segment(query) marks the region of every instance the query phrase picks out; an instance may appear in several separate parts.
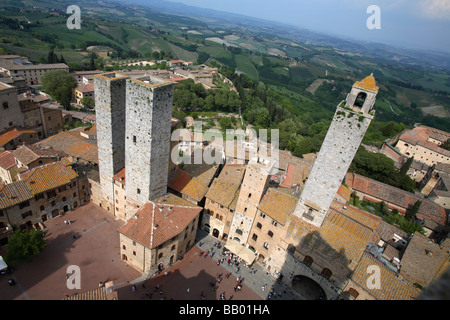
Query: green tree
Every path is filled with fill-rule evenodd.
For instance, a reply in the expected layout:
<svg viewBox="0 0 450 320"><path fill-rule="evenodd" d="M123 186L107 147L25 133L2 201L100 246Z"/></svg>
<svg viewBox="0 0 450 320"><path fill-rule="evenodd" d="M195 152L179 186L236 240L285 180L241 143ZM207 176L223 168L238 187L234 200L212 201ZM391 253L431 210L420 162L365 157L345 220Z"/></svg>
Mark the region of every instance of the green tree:
<svg viewBox="0 0 450 320"><path fill-rule="evenodd" d="M93 98L88 96L84 97L80 101L82 105L86 108L94 108L95 106L95 102Z"/></svg>
<svg viewBox="0 0 450 320"><path fill-rule="evenodd" d="M7 252L5 258L6 261L10 263L29 262L32 258L40 253L47 245L44 239L45 233L41 230L36 230L34 229L29 231L27 230L17 230L11 237L6 247Z"/></svg>
<svg viewBox="0 0 450 320"><path fill-rule="evenodd" d="M411 208L406 212L405 216L407 220L414 220L420 208L422 202L421 200L417 200Z"/></svg>
<svg viewBox="0 0 450 320"><path fill-rule="evenodd" d="M232 122L231 124L231 119L228 117L223 117L218 120L218 121L221 128L224 132L227 129L233 129Z"/></svg>
<svg viewBox="0 0 450 320"><path fill-rule="evenodd" d="M402 166L400 170L400 175L406 175L410 167L413 162L413 157L409 158L407 160Z"/></svg>
<svg viewBox="0 0 450 320"><path fill-rule="evenodd" d="M53 48L49 51L47 59L47 63L50 64L57 63L58 61L57 55L54 53L54 49Z"/></svg>
<svg viewBox="0 0 450 320"><path fill-rule="evenodd" d="M95 65L96 54L93 52L92 52L90 57L89 70L96 70L96 63Z"/></svg>
<svg viewBox="0 0 450 320"><path fill-rule="evenodd" d="M367 151L364 147L360 147L357 152L349 168L349 171L352 172L363 175L372 179L387 183L392 176L395 175L395 166L394 161L383 154L377 153L371 153Z"/></svg>
<svg viewBox="0 0 450 320"><path fill-rule="evenodd" d="M448 139L440 145L440 147L445 149L449 151L450 151L450 138Z"/></svg>
<svg viewBox="0 0 450 320"><path fill-rule="evenodd" d="M70 103L72 96L72 91L77 85L77 81L72 75L67 72L63 70L52 70L46 72L41 78L43 90L51 95L53 99L54 99L61 103L66 108L70 107Z"/></svg>

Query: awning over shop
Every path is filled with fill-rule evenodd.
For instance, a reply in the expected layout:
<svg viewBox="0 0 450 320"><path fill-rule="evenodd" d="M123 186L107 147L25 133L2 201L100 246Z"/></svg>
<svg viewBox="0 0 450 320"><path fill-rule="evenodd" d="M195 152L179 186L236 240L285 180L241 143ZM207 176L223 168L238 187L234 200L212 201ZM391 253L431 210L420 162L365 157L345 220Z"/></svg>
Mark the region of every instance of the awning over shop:
<svg viewBox="0 0 450 320"><path fill-rule="evenodd" d="M8 267L4 260L2 256L0 256L0 271L3 270L7 269Z"/></svg>
<svg viewBox="0 0 450 320"><path fill-rule="evenodd" d="M241 258L245 261L250 264L254 261L256 257L255 253L245 246L234 240L229 239L225 244L225 248L226 248L233 253Z"/></svg>

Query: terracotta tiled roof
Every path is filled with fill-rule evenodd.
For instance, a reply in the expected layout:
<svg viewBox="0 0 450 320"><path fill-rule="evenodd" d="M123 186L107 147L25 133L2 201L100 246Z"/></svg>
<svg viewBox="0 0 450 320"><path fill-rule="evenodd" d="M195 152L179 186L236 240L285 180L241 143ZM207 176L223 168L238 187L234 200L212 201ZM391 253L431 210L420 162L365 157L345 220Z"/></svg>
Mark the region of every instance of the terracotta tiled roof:
<svg viewBox="0 0 450 320"><path fill-rule="evenodd" d="M292 213L296 206L298 199L291 195L281 192L274 188L269 188L261 200L258 209L266 214L274 220L278 222L283 225L286 223L288 216Z"/></svg>
<svg viewBox="0 0 450 320"><path fill-rule="evenodd" d="M367 252L364 253L352 275L352 280L377 299L380 300L414 300L419 296L420 292L411 284L407 281L397 277L396 273L386 267L383 263ZM378 267L381 273L379 278L380 282L380 288L374 288L372 289L368 287L368 282L370 285L373 281L369 277L373 276L373 272L368 272L370 266L374 266Z"/></svg>
<svg viewBox="0 0 450 320"><path fill-rule="evenodd" d="M26 182L21 180L2 186L0 186L0 209L4 209L15 205L25 201L30 200L34 196Z"/></svg>
<svg viewBox="0 0 450 320"><path fill-rule="evenodd" d="M448 247L435 243L425 236L417 232L416 232L411 239L405 251L401 260L401 274L407 278L410 282L419 284L424 287L429 285L436 277L444 264L448 261L450 256Z"/></svg>
<svg viewBox="0 0 450 320"><path fill-rule="evenodd" d="M405 131L399 138L399 142L401 140L408 143L412 145L419 145L423 147L427 148L443 155L450 157L450 151L442 148L437 144L429 141L428 140L430 137L438 140L444 140L445 137L450 138L450 133L449 133L436 129L425 126L419 126L413 129Z"/></svg>
<svg viewBox="0 0 450 320"><path fill-rule="evenodd" d="M187 196L197 201L198 202L202 200L206 194L208 190L208 187L201 183L200 180L195 177L193 177L181 191L182 194Z"/></svg>
<svg viewBox="0 0 450 320"><path fill-rule="evenodd" d="M14 128L14 129L8 131L0 135L0 146L3 146L7 144L7 143L23 134L29 133L36 134L36 131L30 130L19 130Z"/></svg>
<svg viewBox="0 0 450 320"><path fill-rule="evenodd" d="M40 158L55 158L67 156L64 152L52 149L45 148L35 144L36 145L25 145L19 146L16 150L12 151L12 153L16 159L25 165L27 165L32 162Z"/></svg>
<svg viewBox="0 0 450 320"><path fill-rule="evenodd" d="M83 93L92 92L94 92L94 83L92 82L88 84L82 84L78 85L75 89L76 90Z"/></svg>
<svg viewBox="0 0 450 320"><path fill-rule="evenodd" d="M69 167L64 164L60 161L38 167L37 167L21 174L21 178L26 182L31 190L33 195L38 194L51 189L70 183L74 179L78 177L77 173Z"/></svg>
<svg viewBox="0 0 450 320"><path fill-rule="evenodd" d="M39 142L35 145L50 147L56 150L62 151L71 156L76 158L80 158L89 162L98 163L98 150L97 146L89 142L82 138L79 134L77 135L67 132L61 132L57 134Z"/></svg>
<svg viewBox="0 0 450 320"><path fill-rule="evenodd" d="M65 298L64 300L117 300L117 292L113 290L112 283L111 281L110 285L111 287L108 286L108 282L103 286L95 289L80 293L76 293L72 295Z"/></svg>
<svg viewBox="0 0 450 320"><path fill-rule="evenodd" d="M175 171L171 174L169 178L168 187L182 194L187 196L196 201L201 201L206 194L208 190L208 186L204 184L196 177L192 177L189 173L184 170L177 167Z"/></svg>
<svg viewBox="0 0 450 320"><path fill-rule="evenodd" d="M174 195L168 195L147 203L137 212L135 216L130 218L119 230L120 233L145 246L152 249L160 245L181 233L200 213L202 208L194 205L178 197L180 199L173 199ZM183 202L186 205L178 205Z"/></svg>
<svg viewBox="0 0 450 320"><path fill-rule="evenodd" d="M177 167L173 173L169 176L168 184L168 188L169 187L178 192L181 192L186 185L188 184L192 177L191 178L190 174L185 171L184 170Z"/></svg>
<svg viewBox="0 0 450 320"><path fill-rule="evenodd" d="M226 164L223 168L220 174L213 182L206 195L207 198L229 208L231 204L237 195L236 192L240 187L245 171L245 165Z"/></svg>
<svg viewBox="0 0 450 320"><path fill-rule="evenodd" d="M289 164L287 167L286 173L283 176L280 185L280 187L285 188L291 188L297 185L301 186L302 184L303 186L303 173L299 165L295 165Z"/></svg>
<svg viewBox="0 0 450 320"><path fill-rule="evenodd" d="M350 200L351 196L351 190L347 187L341 184L338 189L337 194L347 201L348 202Z"/></svg>
<svg viewBox="0 0 450 320"><path fill-rule="evenodd" d="M10 169L12 167L16 164L14 156L11 152L7 151L6 151L0 154L0 167L1 167L6 170Z"/></svg>
<svg viewBox="0 0 450 320"><path fill-rule="evenodd" d="M368 244L372 234L373 230L362 224L332 209L330 209L319 231L319 235L326 244L332 247L335 251L344 255L347 260L358 261Z"/></svg>
<svg viewBox="0 0 450 320"><path fill-rule="evenodd" d="M335 200L331 203L330 208L344 215L373 230L377 229L379 224L382 219L379 217L370 213L348 204L344 204L339 201Z"/></svg>
<svg viewBox="0 0 450 320"><path fill-rule="evenodd" d="M292 214L289 218L289 224L287 232L288 237L291 237L295 239L301 239L305 237L306 235L311 234L318 231L320 229L319 228L311 224L306 222L301 218L298 217Z"/></svg>
<svg viewBox="0 0 450 320"><path fill-rule="evenodd" d="M372 243L377 244L380 239L384 241L384 242L388 242L393 238L394 234L396 234L406 240L409 236L409 234L386 222L381 219L380 218L379 224L376 230L375 235L376 237Z"/></svg>
<svg viewBox="0 0 450 320"><path fill-rule="evenodd" d="M437 204L429 200L419 197L414 194L400 189L360 175L352 173L346 173L345 183L351 188L358 191L371 196L385 202L391 203L405 209L411 208L418 200L423 201L416 216L420 219L428 218L444 226L447 222L447 216L444 208Z"/></svg>
<svg viewBox="0 0 450 320"><path fill-rule="evenodd" d="M217 172L219 165L215 164L208 164L202 163L204 164L185 164L183 168L183 170L190 174L191 177L195 177L204 185L208 187L209 187L213 179Z"/></svg>
<svg viewBox="0 0 450 320"><path fill-rule="evenodd" d="M125 185L125 168L123 168L123 169L119 171L116 175L113 176L113 179L124 185Z"/></svg>

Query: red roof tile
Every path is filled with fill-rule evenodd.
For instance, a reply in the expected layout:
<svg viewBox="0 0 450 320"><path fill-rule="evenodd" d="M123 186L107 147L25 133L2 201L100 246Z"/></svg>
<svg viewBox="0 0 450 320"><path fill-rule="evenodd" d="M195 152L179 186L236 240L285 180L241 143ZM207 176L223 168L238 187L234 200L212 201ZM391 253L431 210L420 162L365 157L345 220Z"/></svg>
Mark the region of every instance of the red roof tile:
<svg viewBox="0 0 450 320"><path fill-rule="evenodd" d="M113 176L113 179L124 185L125 185L125 168L123 168L123 169L119 171L116 175Z"/></svg>
<svg viewBox="0 0 450 320"><path fill-rule="evenodd" d="M77 173L69 167L62 162L58 161L53 163L44 165L30 170L21 174L21 178L26 182L34 195L38 194L69 183L74 179L78 177Z"/></svg>
<svg viewBox="0 0 450 320"><path fill-rule="evenodd" d="M427 218L443 225L447 224L447 216L444 208L437 204L431 201L418 196L414 194L400 189L360 175L352 173L347 173L346 175L345 182L349 187L360 192L371 196L378 199L405 209L410 209L418 200L422 201L419 211L416 215L419 219Z"/></svg>
<svg viewBox="0 0 450 320"><path fill-rule="evenodd" d="M0 155L0 167L4 168L6 170L10 169L12 167L16 164L15 159L15 158L11 152L7 151L6 151L1 154Z"/></svg>
<svg viewBox="0 0 450 320"><path fill-rule="evenodd" d="M183 232L186 228L200 213L202 208L194 205L178 197L178 199L172 199L175 195L167 195L154 201L149 201L131 218L119 230L120 233L145 246L152 249L160 245ZM178 202L186 205L181 205L171 204Z"/></svg>
<svg viewBox="0 0 450 320"><path fill-rule="evenodd" d="M8 131L0 135L0 146L3 146L7 144L7 143L23 134L30 133L36 133L36 131L30 130L18 130L14 128L14 129Z"/></svg>
<svg viewBox="0 0 450 320"><path fill-rule="evenodd" d="M18 181L14 182L0 187L0 209L4 209L15 205L30 199L34 197L29 187L25 181Z"/></svg>

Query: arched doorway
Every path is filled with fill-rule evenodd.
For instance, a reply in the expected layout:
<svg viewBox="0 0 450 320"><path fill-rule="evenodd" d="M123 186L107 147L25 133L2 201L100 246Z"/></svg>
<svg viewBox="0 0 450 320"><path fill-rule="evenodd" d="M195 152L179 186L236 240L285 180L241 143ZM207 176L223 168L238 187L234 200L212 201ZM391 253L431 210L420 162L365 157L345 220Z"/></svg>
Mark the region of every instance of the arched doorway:
<svg viewBox="0 0 450 320"><path fill-rule="evenodd" d="M306 276L300 275L295 275L292 280L292 286L293 290L300 294L301 297L306 300L327 300L326 294L322 287L318 283L312 279Z"/></svg>
<svg viewBox="0 0 450 320"><path fill-rule="evenodd" d="M217 238L219 237L219 230L217 229L213 229L212 235Z"/></svg>

